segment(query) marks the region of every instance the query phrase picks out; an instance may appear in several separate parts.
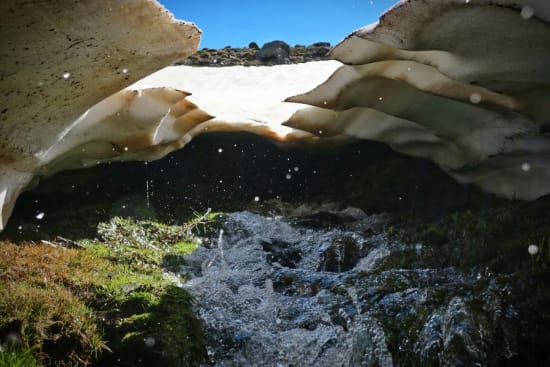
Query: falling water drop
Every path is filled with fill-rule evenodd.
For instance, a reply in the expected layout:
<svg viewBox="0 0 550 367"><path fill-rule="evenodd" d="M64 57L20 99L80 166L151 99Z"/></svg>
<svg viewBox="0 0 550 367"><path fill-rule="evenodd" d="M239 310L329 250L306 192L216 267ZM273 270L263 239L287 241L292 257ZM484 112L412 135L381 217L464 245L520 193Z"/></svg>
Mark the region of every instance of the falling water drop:
<svg viewBox="0 0 550 367"><path fill-rule="evenodd" d="M68 79L71 75L71 73L69 72L64 72L62 75L62 76L64 79Z"/></svg>
<svg viewBox="0 0 550 367"><path fill-rule="evenodd" d="M156 342L155 338L152 337L148 337L144 339L144 342L147 347L154 347L156 343Z"/></svg>
<svg viewBox="0 0 550 367"><path fill-rule="evenodd" d="M521 10L521 17L526 20L531 18L534 14L535 12L533 8L529 6L524 6Z"/></svg>
<svg viewBox="0 0 550 367"><path fill-rule="evenodd" d="M474 104L476 104L480 103L482 98L480 94L478 93L472 93L470 97L470 102Z"/></svg>
<svg viewBox="0 0 550 367"><path fill-rule="evenodd" d="M539 249L537 245L534 245L532 244L528 246L528 253L532 256L536 255L538 253Z"/></svg>
<svg viewBox="0 0 550 367"><path fill-rule="evenodd" d="M149 162L145 161L145 174L146 192L146 202L147 208L150 208L150 185L148 171L148 163Z"/></svg>

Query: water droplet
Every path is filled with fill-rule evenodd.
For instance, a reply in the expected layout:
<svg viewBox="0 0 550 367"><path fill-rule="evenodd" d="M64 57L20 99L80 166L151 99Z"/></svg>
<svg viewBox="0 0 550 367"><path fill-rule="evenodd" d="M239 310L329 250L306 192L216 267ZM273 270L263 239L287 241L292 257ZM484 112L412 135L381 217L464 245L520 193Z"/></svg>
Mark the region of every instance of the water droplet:
<svg viewBox="0 0 550 367"><path fill-rule="evenodd" d="M38 213L35 217L36 219L41 220L44 218L45 214L44 212L42 212Z"/></svg>
<svg viewBox="0 0 550 367"><path fill-rule="evenodd" d="M319 134L323 134L323 131L321 130L318 131Z"/></svg>
<svg viewBox="0 0 550 367"><path fill-rule="evenodd" d="M481 96L479 93L472 93L470 96L470 102L474 104L479 104L477 103L481 102L482 97Z"/></svg>
<svg viewBox="0 0 550 367"><path fill-rule="evenodd" d="M62 76L64 79L68 79L71 75L71 73L69 72L64 72L62 75Z"/></svg>
<svg viewBox="0 0 550 367"><path fill-rule="evenodd" d="M21 226L22 225L18 226L18 230L20 231L24 228Z"/></svg>
<svg viewBox="0 0 550 367"><path fill-rule="evenodd" d="M155 338L152 337L148 337L144 339L144 342L147 347L154 347L156 343L156 342Z"/></svg>
<svg viewBox="0 0 550 367"><path fill-rule="evenodd" d="M528 253L532 256L537 254L539 250L538 246L532 244L528 246Z"/></svg>
<svg viewBox="0 0 550 367"><path fill-rule="evenodd" d="M260 199L259 196L255 196L254 199L255 202L259 202Z"/></svg>
<svg viewBox="0 0 550 367"><path fill-rule="evenodd" d="M529 6L524 6L521 10L521 17L526 20L531 18L534 14L535 12L533 8Z"/></svg>
<svg viewBox="0 0 550 367"><path fill-rule="evenodd" d="M526 162L521 165L521 169L525 172L529 171L531 168L531 167L530 163Z"/></svg>
<svg viewBox="0 0 550 367"><path fill-rule="evenodd" d="M285 175L285 177L288 181L289 180L292 178L292 175L288 173L288 174Z"/></svg>
<svg viewBox="0 0 550 367"><path fill-rule="evenodd" d="M298 172L299 171L299 167L295 166L294 169L295 172Z"/></svg>
<svg viewBox="0 0 550 367"><path fill-rule="evenodd" d="M327 101L326 100L322 103L325 105L327 105Z"/></svg>
<svg viewBox="0 0 550 367"><path fill-rule="evenodd" d="M128 71L128 69L127 68L123 68L122 71L122 73L126 74Z"/></svg>
<svg viewBox="0 0 550 367"><path fill-rule="evenodd" d="M222 153L223 151L222 147L221 149L220 147L218 150L218 153Z"/></svg>
<svg viewBox="0 0 550 367"><path fill-rule="evenodd" d="M381 101L383 100L383 97L380 96L378 99Z"/></svg>
<svg viewBox="0 0 550 367"><path fill-rule="evenodd" d="M124 147L124 151L128 151L128 147Z"/></svg>

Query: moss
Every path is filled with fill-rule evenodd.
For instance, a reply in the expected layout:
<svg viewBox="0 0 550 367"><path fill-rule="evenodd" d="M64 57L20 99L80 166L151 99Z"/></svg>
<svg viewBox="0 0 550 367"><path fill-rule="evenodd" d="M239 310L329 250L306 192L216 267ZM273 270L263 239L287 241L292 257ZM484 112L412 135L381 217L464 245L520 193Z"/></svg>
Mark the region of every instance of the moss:
<svg viewBox="0 0 550 367"><path fill-rule="evenodd" d="M385 340L389 350L392 355L392 359L395 366L413 366L422 365L418 355L415 351L415 345L418 339L418 335L428 316L428 312L421 308L414 308L408 313L398 314L395 318L382 317L382 324L384 331Z"/></svg>
<svg viewBox="0 0 550 367"><path fill-rule="evenodd" d="M185 234L181 226L117 217L98 225L101 240L80 239L77 249L66 249L53 243L36 245L31 243L17 245L7 242L0 242L0 331L12 324L19 325L15 330L15 335L22 339L23 347L31 348L40 364L54 364L58 366L74 366L87 365L93 362L98 365L112 365L124 360L124 365L148 364L162 366L191 365L205 358L200 326L192 311L192 299L186 291L175 286L172 279L166 276L165 270L169 257L181 263L183 255L192 252L199 243Z"/></svg>
<svg viewBox="0 0 550 367"><path fill-rule="evenodd" d="M419 237L419 240L424 244L428 246L439 246L447 242L448 242L447 234L445 230L441 227L437 225L433 224L429 224L422 232Z"/></svg>
<svg viewBox="0 0 550 367"><path fill-rule="evenodd" d="M18 246L3 241L0 245L0 271L3 275L0 281L0 328L17 337L24 348L32 348L41 364L53 359L58 366L70 366L88 363L105 348L99 329L96 314L87 304L89 299L93 297L93 289L101 284L102 278L98 270L108 263L80 250L56 248L43 244L39 245L29 244Z"/></svg>
<svg viewBox="0 0 550 367"><path fill-rule="evenodd" d="M23 347L23 348L16 346L12 344L9 344L5 346L0 346L0 366L7 367L38 367L39 363L34 356L33 349Z"/></svg>

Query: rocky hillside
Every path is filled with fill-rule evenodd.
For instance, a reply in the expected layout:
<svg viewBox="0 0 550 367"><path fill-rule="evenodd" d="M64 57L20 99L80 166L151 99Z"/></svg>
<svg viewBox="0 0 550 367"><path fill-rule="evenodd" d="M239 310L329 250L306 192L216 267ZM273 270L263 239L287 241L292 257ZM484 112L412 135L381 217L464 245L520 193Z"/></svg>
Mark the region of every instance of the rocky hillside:
<svg viewBox="0 0 550 367"><path fill-rule="evenodd" d="M292 47L281 41L274 41L264 44L261 49L255 42L251 42L248 47L240 48L236 48L229 46L219 50L206 48L201 49L186 59L176 62L175 65L208 66L217 67L238 65L249 66L271 65L278 64L291 64L322 60L327 59L326 56L331 49L330 43L326 42L318 42L308 46L302 45L296 45Z"/></svg>

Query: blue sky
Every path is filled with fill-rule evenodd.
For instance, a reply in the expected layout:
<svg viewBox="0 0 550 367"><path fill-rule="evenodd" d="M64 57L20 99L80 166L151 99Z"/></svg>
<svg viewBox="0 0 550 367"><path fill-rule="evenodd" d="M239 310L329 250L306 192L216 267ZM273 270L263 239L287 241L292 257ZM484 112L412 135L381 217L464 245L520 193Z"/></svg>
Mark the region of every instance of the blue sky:
<svg viewBox="0 0 550 367"><path fill-rule="evenodd" d="M207 0L158 0L178 18L196 23L203 31L200 48L222 48L226 46L243 47L254 41L261 47L263 43L278 39L286 42L292 46L299 44L309 45L315 42L326 41L334 45L355 29L377 21L381 14L395 4L397 0L245 0L241 1Z"/></svg>

